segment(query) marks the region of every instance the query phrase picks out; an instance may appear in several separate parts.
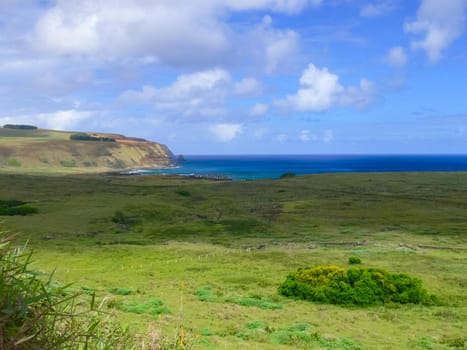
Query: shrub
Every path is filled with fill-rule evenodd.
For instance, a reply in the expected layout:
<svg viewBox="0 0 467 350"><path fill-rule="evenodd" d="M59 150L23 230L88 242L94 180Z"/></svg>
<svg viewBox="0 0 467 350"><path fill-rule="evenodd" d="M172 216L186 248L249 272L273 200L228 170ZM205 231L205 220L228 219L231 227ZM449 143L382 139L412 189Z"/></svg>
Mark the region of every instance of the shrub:
<svg viewBox="0 0 467 350"><path fill-rule="evenodd" d="M22 164L21 163L18 159L14 158L10 158L8 159L7 160L7 165L11 167L21 167Z"/></svg>
<svg viewBox="0 0 467 350"><path fill-rule="evenodd" d="M23 216L31 214L37 213L37 209L33 207L26 205L26 203L21 201L15 200L0 200L0 216L13 216L18 215Z"/></svg>
<svg viewBox="0 0 467 350"><path fill-rule="evenodd" d="M104 137L92 136L86 133L76 133L71 135L70 136L70 140L81 141L97 141L110 142L114 142L117 141L113 138L108 137Z"/></svg>
<svg viewBox="0 0 467 350"><path fill-rule="evenodd" d="M61 160L60 163L62 167L68 167L68 168L72 167L76 167L76 161L72 159L73 160Z"/></svg>
<svg viewBox="0 0 467 350"><path fill-rule="evenodd" d="M189 191L185 190L177 190L176 193L182 196L187 197L191 196L191 193Z"/></svg>
<svg viewBox="0 0 467 350"><path fill-rule="evenodd" d="M111 219L112 222L117 224L124 225L129 225L131 222L130 218L125 215L125 213L119 210L118 210L116 211L115 211L113 216Z"/></svg>
<svg viewBox="0 0 467 350"><path fill-rule="evenodd" d="M292 172L285 172L287 173L283 173L280 177L280 179L289 178L296 177L296 173Z"/></svg>
<svg viewBox="0 0 467 350"><path fill-rule="evenodd" d="M39 129L35 126L31 125L21 125L11 124L7 124L2 127L8 129L26 130L34 130Z"/></svg>
<svg viewBox="0 0 467 350"><path fill-rule="evenodd" d="M392 274L382 269L372 268L352 268L348 269L331 265L321 265L311 268L302 268L289 274L284 282L279 286L279 293L285 296L297 299L302 299L321 303L365 306L388 303L426 303L430 301L421 281L405 274Z"/></svg>
<svg viewBox="0 0 467 350"><path fill-rule="evenodd" d="M349 264L361 264L361 259L359 257L355 256L353 256L349 257L349 261L348 259Z"/></svg>

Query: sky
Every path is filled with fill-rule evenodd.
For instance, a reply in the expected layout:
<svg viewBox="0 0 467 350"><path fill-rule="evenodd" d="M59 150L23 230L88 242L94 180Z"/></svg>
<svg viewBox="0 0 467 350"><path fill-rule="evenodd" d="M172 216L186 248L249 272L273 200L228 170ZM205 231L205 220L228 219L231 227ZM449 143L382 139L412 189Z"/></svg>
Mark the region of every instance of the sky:
<svg viewBox="0 0 467 350"><path fill-rule="evenodd" d="M432 154L467 153L467 47L466 24L467 0L0 0L0 124L30 124L45 128L73 131L113 132L164 143L176 154Z"/></svg>

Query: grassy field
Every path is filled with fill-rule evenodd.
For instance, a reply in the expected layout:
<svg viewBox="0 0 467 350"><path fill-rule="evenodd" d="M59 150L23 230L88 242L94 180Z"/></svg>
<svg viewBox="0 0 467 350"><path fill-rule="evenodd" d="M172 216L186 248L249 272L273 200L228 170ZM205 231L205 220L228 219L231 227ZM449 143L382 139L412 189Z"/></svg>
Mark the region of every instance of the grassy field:
<svg viewBox="0 0 467 350"><path fill-rule="evenodd" d="M232 182L215 182L172 177L90 175L53 177L13 175L0 175L0 200L20 200L38 209L34 215L3 217L2 228L16 234L19 242L27 241L34 250L34 268L47 272L55 270L56 280L62 283L74 282L76 290L95 293L109 311L137 332L147 332L149 327L169 336L177 336L181 326L196 349L465 349L467 329L467 173L416 173L315 175L279 180ZM289 272L297 268L325 264L348 266L349 256L360 256L364 266L381 267L393 272L407 273L421 279L428 292L438 297L438 302L433 306L391 305L361 308L338 307L291 300L277 294L277 288Z"/></svg>

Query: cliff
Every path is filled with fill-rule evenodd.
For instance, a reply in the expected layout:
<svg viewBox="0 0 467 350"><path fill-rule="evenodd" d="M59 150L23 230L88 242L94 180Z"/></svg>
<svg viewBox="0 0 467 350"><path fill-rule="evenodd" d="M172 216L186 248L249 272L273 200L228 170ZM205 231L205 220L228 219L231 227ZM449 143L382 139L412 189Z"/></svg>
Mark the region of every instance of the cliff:
<svg viewBox="0 0 467 350"><path fill-rule="evenodd" d="M24 173L33 172L54 172L63 173L98 172L119 171L138 168L157 168L171 166L174 162L174 157L170 150L164 145L142 139L128 137L117 134L81 132L68 132L33 128L26 126L6 125L0 128L0 171Z"/></svg>

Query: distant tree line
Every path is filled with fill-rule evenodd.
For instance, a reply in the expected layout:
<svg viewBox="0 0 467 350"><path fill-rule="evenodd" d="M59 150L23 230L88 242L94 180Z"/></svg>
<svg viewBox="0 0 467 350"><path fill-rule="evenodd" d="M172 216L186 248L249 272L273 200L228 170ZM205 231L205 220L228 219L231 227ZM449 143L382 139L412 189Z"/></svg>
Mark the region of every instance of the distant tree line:
<svg viewBox="0 0 467 350"><path fill-rule="evenodd" d="M21 125L11 124L7 124L3 126L3 128L10 129L28 130L34 130L39 129L35 126L31 125Z"/></svg>
<svg viewBox="0 0 467 350"><path fill-rule="evenodd" d="M98 137L94 136L84 133L76 133L71 135L70 136L70 140L81 141L98 141L109 142L113 142L117 141L113 138L107 137Z"/></svg>

